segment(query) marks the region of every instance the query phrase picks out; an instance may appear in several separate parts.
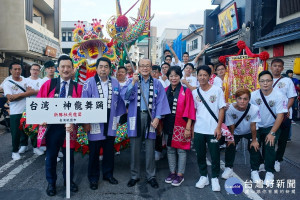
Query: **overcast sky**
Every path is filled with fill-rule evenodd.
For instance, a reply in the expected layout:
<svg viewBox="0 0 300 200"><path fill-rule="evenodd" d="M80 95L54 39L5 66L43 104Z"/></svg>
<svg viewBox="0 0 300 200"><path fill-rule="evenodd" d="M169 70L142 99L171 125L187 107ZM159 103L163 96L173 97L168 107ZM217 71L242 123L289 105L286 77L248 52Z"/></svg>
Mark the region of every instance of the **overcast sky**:
<svg viewBox="0 0 300 200"><path fill-rule="evenodd" d="M206 9L213 9L216 7L211 5L211 0L151 0L151 14L154 14L155 16L151 23L151 26L156 26L158 30L158 36L160 36L165 28L188 28L189 24L203 24L203 11ZM92 22L93 18L101 19L103 24L106 24L107 21L111 16L116 14L116 9L115 0L61 0L62 13L61 20L64 21L76 21L78 20ZM137 1L135 0L120 0L123 14ZM137 14L137 10L142 0L125 16L136 18Z"/></svg>

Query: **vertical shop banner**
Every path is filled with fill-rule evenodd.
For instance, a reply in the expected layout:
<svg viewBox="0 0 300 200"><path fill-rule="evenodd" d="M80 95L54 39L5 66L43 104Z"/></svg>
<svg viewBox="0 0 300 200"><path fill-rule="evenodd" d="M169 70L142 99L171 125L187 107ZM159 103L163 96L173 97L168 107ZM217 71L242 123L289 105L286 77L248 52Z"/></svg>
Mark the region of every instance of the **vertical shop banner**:
<svg viewBox="0 0 300 200"><path fill-rule="evenodd" d="M259 88L258 81L258 75L262 70L263 72L263 66L259 58L249 58L248 56L242 55L240 56L235 56L229 57L228 68L228 76L226 81L225 79L225 96L226 102L231 103L235 101L235 95L234 95L237 90L238 89L242 88L246 88L250 90L251 92Z"/></svg>

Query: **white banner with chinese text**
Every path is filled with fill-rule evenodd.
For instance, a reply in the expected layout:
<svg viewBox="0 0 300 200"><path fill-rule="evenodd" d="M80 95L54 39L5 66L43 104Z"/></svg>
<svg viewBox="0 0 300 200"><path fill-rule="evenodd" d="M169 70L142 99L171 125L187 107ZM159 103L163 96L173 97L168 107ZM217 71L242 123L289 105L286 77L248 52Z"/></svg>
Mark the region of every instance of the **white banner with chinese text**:
<svg viewBox="0 0 300 200"><path fill-rule="evenodd" d="M48 124L55 124L78 123L107 123L107 98L26 98L26 124L41 124L45 122Z"/></svg>

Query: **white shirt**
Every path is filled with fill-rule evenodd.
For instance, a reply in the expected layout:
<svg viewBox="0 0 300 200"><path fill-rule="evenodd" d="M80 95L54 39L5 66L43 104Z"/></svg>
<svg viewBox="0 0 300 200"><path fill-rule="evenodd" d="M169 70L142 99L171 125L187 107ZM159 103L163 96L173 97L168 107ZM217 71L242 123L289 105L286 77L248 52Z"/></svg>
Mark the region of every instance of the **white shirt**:
<svg viewBox="0 0 300 200"><path fill-rule="evenodd" d="M100 77L99 77L103 92L104 96L104 98L108 98L108 79L109 81L108 77L106 81L102 81Z"/></svg>
<svg viewBox="0 0 300 200"><path fill-rule="evenodd" d="M222 89L223 89L223 82L221 78L217 76L214 78L213 86L214 85ZM196 86L199 87L200 85L199 81L197 80Z"/></svg>
<svg viewBox="0 0 300 200"><path fill-rule="evenodd" d="M218 124L214 118L211 115L205 106L202 102L198 94L197 90L199 89L201 93L201 94L207 103L208 105L216 116L218 118L220 109L226 106L226 105L223 92L221 88L214 86L213 86L207 91L203 91L200 86L198 89L192 91L195 106L196 110L196 120L194 128L194 132L197 133L205 134L214 135L214 132Z"/></svg>
<svg viewBox="0 0 300 200"><path fill-rule="evenodd" d="M251 123L256 122L256 123L261 121L260 115L259 112L259 108L255 105L251 104L250 108L247 114L241 122L236 128L235 126L234 133L236 135L242 135L251 133ZM231 104L226 112L226 119L225 121L227 126L230 126L236 124L240 119L244 113L246 111L241 111L237 110L234 106L234 104Z"/></svg>
<svg viewBox="0 0 300 200"><path fill-rule="evenodd" d="M130 79L131 78L126 77L125 81L123 82L118 81L120 85L121 89L127 84ZM100 80L101 80L101 79L100 78Z"/></svg>
<svg viewBox="0 0 300 200"><path fill-rule="evenodd" d="M251 93L251 96L250 103L258 106L261 119L261 120L262 121L257 123L258 127L266 128L271 127L275 124L275 119L266 106L263 101L260 94L260 90L256 90ZM269 106L275 115L279 114L280 113L286 113L287 111L287 98L281 94L278 90L273 89L273 90L268 96L264 96Z"/></svg>
<svg viewBox="0 0 300 200"><path fill-rule="evenodd" d="M297 93L294 85L292 80L289 78L285 77L280 79L275 86L275 90L276 89L282 93L285 96L289 99L290 98L297 97ZM293 111L292 107L289 109L290 117L288 118L292 119L292 111ZM275 83L279 78L274 78L273 81L273 86Z"/></svg>
<svg viewBox="0 0 300 200"><path fill-rule="evenodd" d="M47 77L47 76L43 78L42 81L43 82L42 85L47 81L51 79Z"/></svg>
<svg viewBox="0 0 300 200"><path fill-rule="evenodd" d="M18 94L23 93L25 92L21 90L21 89L14 84L7 80L11 80L15 82L26 90L26 89L28 85L27 80L23 77L20 78L23 80L19 81L14 81L11 76L4 82L3 88L5 97L6 96L9 94L10 95ZM22 114L25 109L26 105L26 98L23 98L23 99L11 102L10 103L10 115L18 114Z"/></svg>
<svg viewBox="0 0 300 200"><path fill-rule="evenodd" d="M160 76L158 80L159 80L164 88L168 87L170 85L170 81L167 79L164 81L161 76Z"/></svg>
<svg viewBox="0 0 300 200"><path fill-rule="evenodd" d="M223 86L223 82L221 78L217 76L214 78L213 86L214 85L221 88L222 90Z"/></svg>
<svg viewBox="0 0 300 200"><path fill-rule="evenodd" d="M70 79L67 81L65 82L67 82L65 86L66 91L65 98L67 98L69 90L70 80ZM62 90L64 80L61 78L60 79L60 91L61 93L61 88Z"/></svg>
<svg viewBox="0 0 300 200"><path fill-rule="evenodd" d="M43 79L37 78L39 79L33 80L35 79L31 79L31 77L27 77L29 78L26 78L28 85L29 86L33 89L36 90L40 90L40 89L44 82ZM38 95L33 95L31 96L29 97L31 98L35 97Z"/></svg>
<svg viewBox="0 0 300 200"><path fill-rule="evenodd" d="M179 60L177 64L179 66L180 66L182 71L184 72L183 69L184 71L184 67L186 63L185 64L184 62ZM194 67L196 67L195 64L194 60L190 62L186 62L189 63L190 63L194 65Z"/></svg>
<svg viewBox="0 0 300 200"><path fill-rule="evenodd" d="M179 58L177 64L174 57L172 57L172 61L170 65L171 66L180 66L180 61Z"/></svg>
<svg viewBox="0 0 300 200"><path fill-rule="evenodd" d="M4 83L8 80L11 80L12 75L11 75L7 77L6 77L2 83L1 82L0 88L3 88L4 87ZM25 77L21 76L19 77L23 78Z"/></svg>
<svg viewBox="0 0 300 200"><path fill-rule="evenodd" d="M197 78L191 75L190 76L185 78L189 84L190 85L193 87L196 87L197 85ZM186 87L188 87L186 85L182 83L183 86ZM185 79L184 78L183 76L181 80Z"/></svg>

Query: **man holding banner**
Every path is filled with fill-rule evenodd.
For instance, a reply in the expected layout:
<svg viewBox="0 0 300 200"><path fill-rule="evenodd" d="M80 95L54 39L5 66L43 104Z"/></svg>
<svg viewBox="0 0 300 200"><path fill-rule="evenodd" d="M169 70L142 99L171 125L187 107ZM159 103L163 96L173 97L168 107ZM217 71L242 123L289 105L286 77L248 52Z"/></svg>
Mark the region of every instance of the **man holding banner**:
<svg viewBox="0 0 300 200"><path fill-rule="evenodd" d="M48 186L46 191L48 196L52 196L56 195L56 182L57 176L56 172L57 158L59 150L63 145L63 152L64 156L63 161L63 169L64 185L66 185L66 148L65 150L66 142L65 144L66 131L70 132L71 136L70 135L71 140L70 147L71 148L70 155L71 188L70 186L71 192L77 192L79 187L73 182L74 160L74 151L76 139L76 134L75 130L74 125L72 125L66 129L65 124L50 124L52 125L47 125L47 129L44 134L46 135L46 145L47 149L46 154L46 178L48 182ZM73 68L73 64L72 59L68 56L64 55L58 58L58 69L60 77L49 80L43 84L37 96L39 98L81 98L82 87L76 83L72 81ZM39 135L38 140L42 140L44 137ZM42 143L38 141L39 146ZM42 124L46 126L46 123Z"/></svg>
<svg viewBox="0 0 300 200"><path fill-rule="evenodd" d="M108 58L102 57L98 59L96 64L97 68L96 67L97 74L93 77L89 78L85 83L83 87L82 98L107 98L107 123L84 124L84 130L88 133L89 147L89 156L88 173L88 177L90 184L90 188L94 190L98 189L98 183L100 174L99 157L100 148L103 147L103 158L102 163L103 179L108 181L111 184L118 184L118 181L113 177L114 163L114 144L116 133L117 128L120 116L126 113L126 109L125 104L121 96L121 88L117 80L109 76L111 69L111 62Z"/></svg>

